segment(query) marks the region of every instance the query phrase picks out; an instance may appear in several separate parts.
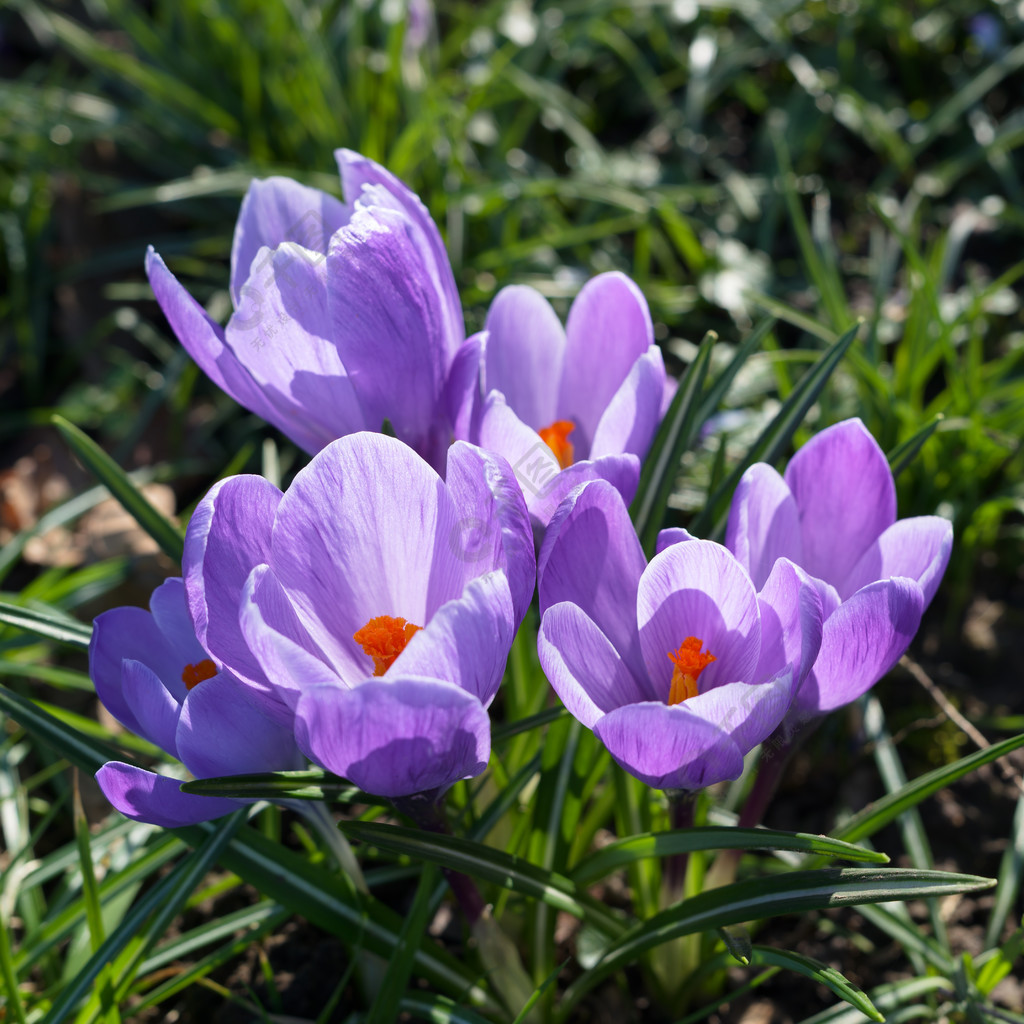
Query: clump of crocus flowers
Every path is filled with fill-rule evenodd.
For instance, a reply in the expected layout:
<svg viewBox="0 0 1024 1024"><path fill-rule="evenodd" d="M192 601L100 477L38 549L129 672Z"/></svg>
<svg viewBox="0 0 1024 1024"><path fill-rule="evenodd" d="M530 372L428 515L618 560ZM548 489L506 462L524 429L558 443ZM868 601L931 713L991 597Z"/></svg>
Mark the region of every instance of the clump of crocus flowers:
<svg viewBox="0 0 1024 1024"><path fill-rule="evenodd" d="M737 488L724 545L667 529L648 561L626 509L672 391L641 290L620 272L598 275L579 290L564 327L543 295L516 285L496 295L482 332L465 340L459 296L438 229L415 193L374 162L343 150L338 155L346 202L281 178L254 183L243 202L231 254L232 315L225 329L213 322L151 251L146 264L155 294L182 343L211 378L243 405L280 429L312 456L284 492L258 476L223 479L200 501L188 527L182 575L154 592L150 612L119 608L97 619L90 662L99 696L120 721L175 756L196 777L276 770L310 761L381 797L436 800L455 782L482 773L490 756L489 707L497 694L511 646L538 586L540 664L565 707L604 744L620 767L655 788L688 792L740 776L747 753L774 734L790 744L818 718L867 691L904 653L945 570L952 539L950 525L936 516L897 521L893 477L878 445L857 419L825 429L796 453L783 477L768 465L753 465ZM176 781L117 762L99 772L104 791L124 813L166 826L202 820L239 806L237 801L181 794Z"/></svg>

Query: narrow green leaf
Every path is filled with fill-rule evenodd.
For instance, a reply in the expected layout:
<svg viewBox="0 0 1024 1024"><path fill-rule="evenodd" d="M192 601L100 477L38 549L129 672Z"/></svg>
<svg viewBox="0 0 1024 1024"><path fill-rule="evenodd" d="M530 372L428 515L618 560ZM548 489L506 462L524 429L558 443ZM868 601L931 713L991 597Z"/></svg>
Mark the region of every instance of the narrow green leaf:
<svg viewBox="0 0 1024 1024"><path fill-rule="evenodd" d="M895 908L865 905L861 907L859 912L872 924L888 935L910 955L915 954L945 974L952 972L953 964L951 957L929 936L924 935L919 927L910 919L908 915L897 913ZM899 907L904 913L906 908Z"/></svg>
<svg viewBox="0 0 1024 1024"><path fill-rule="evenodd" d="M865 993L846 979L839 971L818 960L792 952L763 946L753 946L751 961L753 965L775 966L790 970L803 975L820 984L824 985L846 1002L875 1022L883 1022L885 1018L874 1005Z"/></svg>
<svg viewBox="0 0 1024 1024"><path fill-rule="evenodd" d="M826 350L808 370L796 385L773 419L750 448L746 456L732 471L708 499L704 509L696 515L688 528L694 535L719 537L724 531L728 503L740 478L749 466L758 461L773 463L778 459L852 344L860 328L856 325L848 330L836 343Z"/></svg>
<svg viewBox="0 0 1024 1024"><path fill-rule="evenodd" d="M524 1024L528 1019L531 1011L545 993L554 983L561 972L569 963L571 959L566 959L541 983L520 1010L512 1024Z"/></svg>
<svg viewBox="0 0 1024 1024"><path fill-rule="evenodd" d="M362 791L336 776L317 768L297 770L234 775L190 780L181 784L181 791L197 795L273 800L290 799L326 800L342 803L358 802L376 806L388 806L387 802Z"/></svg>
<svg viewBox="0 0 1024 1024"><path fill-rule="evenodd" d="M366 1019L368 1024L390 1024L399 1018L398 1006L409 982L416 950L420 945L431 915L431 893L439 874L436 864L426 863L423 868L411 909L406 916L401 931L378 990Z"/></svg>
<svg viewBox="0 0 1024 1024"><path fill-rule="evenodd" d="M916 805L929 796L979 767L1024 746L1024 734L1020 734L918 777L900 789L870 804L833 831L832 837L852 842L871 836L906 810Z"/></svg>
<svg viewBox="0 0 1024 1024"><path fill-rule="evenodd" d="M179 529L162 515L135 486L124 470L85 433L59 415L53 415L52 421L74 453L83 464L110 492L157 543L166 554L177 563L181 562L183 551L183 538Z"/></svg>
<svg viewBox="0 0 1024 1024"><path fill-rule="evenodd" d="M913 1003L914 1010L920 1009L917 1005L923 1002L923 997L931 993L950 989L950 980L944 976L931 976L881 985L872 989L870 996L877 1009L884 1014L889 1022L898 1019L893 1015L901 1008ZM863 1024L863 1019L859 1011L846 1006L837 1005L805 1019L801 1024Z"/></svg>
<svg viewBox="0 0 1024 1024"><path fill-rule="evenodd" d="M753 949L749 932L741 925L717 928L717 931L725 944L730 956L742 965L747 966L751 964L752 951Z"/></svg>
<svg viewBox="0 0 1024 1024"><path fill-rule="evenodd" d="M1011 971L1015 962L1024 950L1024 926L1017 929L1009 939L994 951L994 955L986 961L979 971L975 983L979 991L987 997L992 991Z"/></svg>
<svg viewBox="0 0 1024 1024"><path fill-rule="evenodd" d="M1002 857L998 873L998 882L993 909L986 929L985 938L986 946L993 947L999 940L1008 917L1017 899L1021 885L1021 877L1024 872L1024 794L1018 798L1008 845Z"/></svg>
<svg viewBox="0 0 1024 1024"><path fill-rule="evenodd" d="M728 364L707 389L698 416L698 424L703 424L715 413L737 375L747 361L760 347L765 337L771 332L776 322L775 318L770 317L761 321L739 346Z"/></svg>
<svg viewBox="0 0 1024 1024"><path fill-rule="evenodd" d="M590 885L619 868L635 861L709 850L740 849L791 850L866 862L887 863L889 859L885 854L823 836L761 829L718 826L703 826L634 836L610 843L581 861L571 872L571 879L580 887Z"/></svg>
<svg viewBox="0 0 1024 1024"><path fill-rule="evenodd" d="M417 993L403 998L399 1005L400 1011L411 1015L415 1018L433 1022L433 1024L493 1024L493 1022L465 1006L461 1006L447 997L430 993Z"/></svg>
<svg viewBox="0 0 1024 1024"><path fill-rule="evenodd" d="M93 627L73 621L64 615L34 608L21 607L0 602L0 621L39 636L72 646L83 648L88 648Z"/></svg>
<svg viewBox="0 0 1024 1024"><path fill-rule="evenodd" d="M128 913L117 928L102 944L79 973L61 992L44 1019L42 1024L65 1024L72 1009L90 989L99 973L110 964L141 934L144 938L141 949L146 949L155 943L184 904L189 895L215 862L244 816L244 812L235 812L233 825L221 823L218 829L210 832L204 842L188 855L175 870L159 881ZM142 956L133 956L137 965Z"/></svg>
<svg viewBox="0 0 1024 1024"><path fill-rule="evenodd" d="M653 555L669 497L674 487L682 455L689 447L701 424L698 419L701 408L701 397L713 346L718 337L710 331L702 341L696 356L688 368L656 435L643 465L636 495L630 507L630 513L644 549L649 558Z"/></svg>
<svg viewBox="0 0 1024 1024"><path fill-rule="evenodd" d="M581 997L605 978L634 962L648 950L684 935L784 913L800 913L827 907L923 898L984 889L995 885L994 880L976 876L910 869L882 868L873 869L846 868L792 872L772 878L754 878L704 892L671 907L634 927L608 950L599 962L567 990L560 1005L560 1019L564 1020Z"/></svg>
<svg viewBox="0 0 1024 1024"><path fill-rule="evenodd" d="M892 449L887 456L892 473L895 478L911 464L924 445L932 435L944 418L942 414L936 414L933 418L909 437Z"/></svg>
<svg viewBox="0 0 1024 1024"><path fill-rule="evenodd" d="M618 935L624 931L625 924L597 901L580 892L570 879L539 867L526 860L478 843L455 837L438 835L420 830L377 823L342 820L338 827L349 837L391 852L438 864L448 869L488 881L532 899L539 900L582 919L588 920L607 934Z"/></svg>
<svg viewBox="0 0 1024 1024"><path fill-rule="evenodd" d="M519 720L494 726L492 730L492 744L497 744L520 734L552 723L568 715L568 711L562 706L545 709L535 714Z"/></svg>

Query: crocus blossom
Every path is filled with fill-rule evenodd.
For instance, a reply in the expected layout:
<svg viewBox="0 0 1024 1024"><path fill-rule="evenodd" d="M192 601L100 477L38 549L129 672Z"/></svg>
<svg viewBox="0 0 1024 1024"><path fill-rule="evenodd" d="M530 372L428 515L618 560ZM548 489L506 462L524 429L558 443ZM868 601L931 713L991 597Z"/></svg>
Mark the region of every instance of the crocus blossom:
<svg viewBox="0 0 1024 1024"><path fill-rule="evenodd" d="M182 579L169 579L152 593L149 612L137 607L119 607L97 616L90 646L90 673L101 701L120 723L180 760L192 774L198 778L296 768L303 762L291 731L268 719L249 699L244 685L230 673L219 669L199 643L189 617ZM245 801L181 793L178 780L117 761L105 764L96 775L101 788L112 804L128 817L168 828L212 819L239 808Z"/></svg>
<svg viewBox="0 0 1024 1024"><path fill-rule="evenodd" d="M693 790L740 775L745 754L774 731L789 708L792 695L816 657L820 640L820 600L813 582L791 562L780 560L758 592L740 563L722 546L702 539L668 544L647 564L621 496L605 481L591 481L571 493L560 506L547 529L539 561L539 591L542 616L538 647L542 668L569 711L597 735L624 770L657 788Z"/></svg>
<svg viewBox="0 0 1024 1024"><path fill-rule="evenodd" d="M501 458L459 441L449 448L445 481L400 441L380 434L357 433L330 444L299 472L284 495L261 477L239 476L221 482L200 502L187 530L184 564L191 613L204 647L256 690L269 712L294 726L299 745L315 762L375 794L394 798L439 790L482 771L489 757L490 732L487 708L498 688L515 630L530 604L535 572L532 536L525 505L508 465Z"/></svg>
<svg viewBox="0 0 1024 1024"><path fill-rule="evenodd" d="M574 487L589 479L607 479L629 502L639 479L640 462L649 448L667 402L666 373L646 302L636 284L619 272L598 275L584 286L572 304L565 329L545 297L529 286L510 286L500 291L489 309L484 331L470 338L460 350L452 369L449 388L450 413L457 435L503 455L514 468L536 525L544 527L563 497Z"/></svg>
<svg viewBox="0 0 1024 1024"><path fill-rule="evenodd" d="M790 559L818 581L825 617L820 654L796 696L787 731L858 698L892 667L909 645L946 569L952 545L952 528L950 522L934 515L897 520L895 483L884 453L859 419L850 419L821 431L795 454L782 477L767 464L754 464L740 480L730 512L725 542L759 587L766 581L778 558Z"/></svg>
<svg viewBox="0 0 1024 1024"><path fill-rule="evenodd" d="M442 399L451 361L465 337L461 307L452 271L438 229L420 200L401 181L373 161L345 149L336 153L347 202L283 177L253 181L243 201L232 245L230 291L235 311L224 329L214 322L169 271L161 258L151 248L145 261L153 292L180 341L208 376L239 403L271 423L312 455L335 438L360 430L380 430L387 419L398 436L439 467L451 435Z"/></svg>

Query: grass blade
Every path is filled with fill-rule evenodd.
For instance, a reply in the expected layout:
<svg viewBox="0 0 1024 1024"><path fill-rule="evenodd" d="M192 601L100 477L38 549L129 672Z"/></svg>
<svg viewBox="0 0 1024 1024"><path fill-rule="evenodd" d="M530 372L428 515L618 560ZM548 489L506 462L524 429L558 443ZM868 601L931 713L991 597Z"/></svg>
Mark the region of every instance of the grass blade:
<svg viewBox="0 0 1024 1024"><path fill-rule="evenodd" d="M610 843L583 860L571 873L572 880L580 887L592 884L621 867L640 860L711 850L737 849L756 850L793 850L857 861L887 863L889 859L885 854L817 835L776 831L765 829L716 826L702 826L633 836Z"/></svg>
<svg viewBox="0 0 1024 1024"><path fill-rule="evenodd" d="M718 337L710 331L702 341L697 354L687 371L658 430L643 466L636 496L630 507L630 513L647 557L653 556L670 494L673 489L682 455L689 448L700 425L699 416L702 408L701 397L713 346Z"/></svg>
<svg viewBox="0 0 1024 1024"><path fill-rule="evenodd" d="M937 414L910 437L899 444L888 453L887 457L894 477L898 477L902 471L910 465L944 418L941 414Z"/></svg>
<svg viewBox="0 0 1024 1024"><path fill-rule="evenodd" d="M25 608L0 601L0 621L36 635L75 647L88 648L92 633L92 627L77 622L65 616L53 612L30 608Z"/></svg>
<svg viewBox="0 0 1024 1024"><path fill-rule="evenodd" d="M985 889L995 884L994 880L970 875L892 868L870 869L851 868L793 872L773 878L752 878L718 889L706 891L673 906L636 926L606 951L601 960L566 991L560 1007L559 1019L564 1020L581 997L605 978L634 962L648 950L679 937L714 928L760 919L782 913L799 913L828 907L915 899Z"/></svg>
<svg viewBox="0 0 1024 1024"><path fill-rule="evenodd" d="M76 456L127 510L168 556L177 563L181 562L183 551L183 538L180 530L160 513L135 486L125 471L90 438L81 430L59 415L53 415L52 421Z"/></svg>

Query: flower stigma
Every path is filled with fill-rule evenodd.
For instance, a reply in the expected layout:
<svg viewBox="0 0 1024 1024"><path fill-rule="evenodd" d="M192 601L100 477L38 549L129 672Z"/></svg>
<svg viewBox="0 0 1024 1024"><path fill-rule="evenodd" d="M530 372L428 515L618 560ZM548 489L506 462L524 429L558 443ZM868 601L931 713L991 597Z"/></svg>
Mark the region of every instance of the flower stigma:
<svg viewBox="0 0 1024 1024"><path fill-rule="evenodd" d="M186 664L181 677L189 691L201 682L211 678L217 674L216 664L209 658L193 664Z"/></svg>
<svg viewBox="0 0 1024 1024"><path fill-rule="evenodd" d="M698 694L698 680L700 675L707 666L717 659L709 652L701 652L703 641L691 636L686 638L676 652L668 652L668 656L674 665L667 705L672 706Z"/></svg>
<svg viewBox="0 0 1024 1024"><path fill-rule="evenodd" d="M547 427L538 430L539 435L544 442L553 452L562 470L574 465L574 445L568 440L568 436L575 428L575 424L567 420L557 420Z"/></svg>
<svg viewBox="0 0 1024 1024"><path fill-rule="evenodd" d="M374 676L383 676L405 648L411 638L421 627L408 622L403 618L384 615L372 618L359 630L352 637L374 661Z"/></svg>

